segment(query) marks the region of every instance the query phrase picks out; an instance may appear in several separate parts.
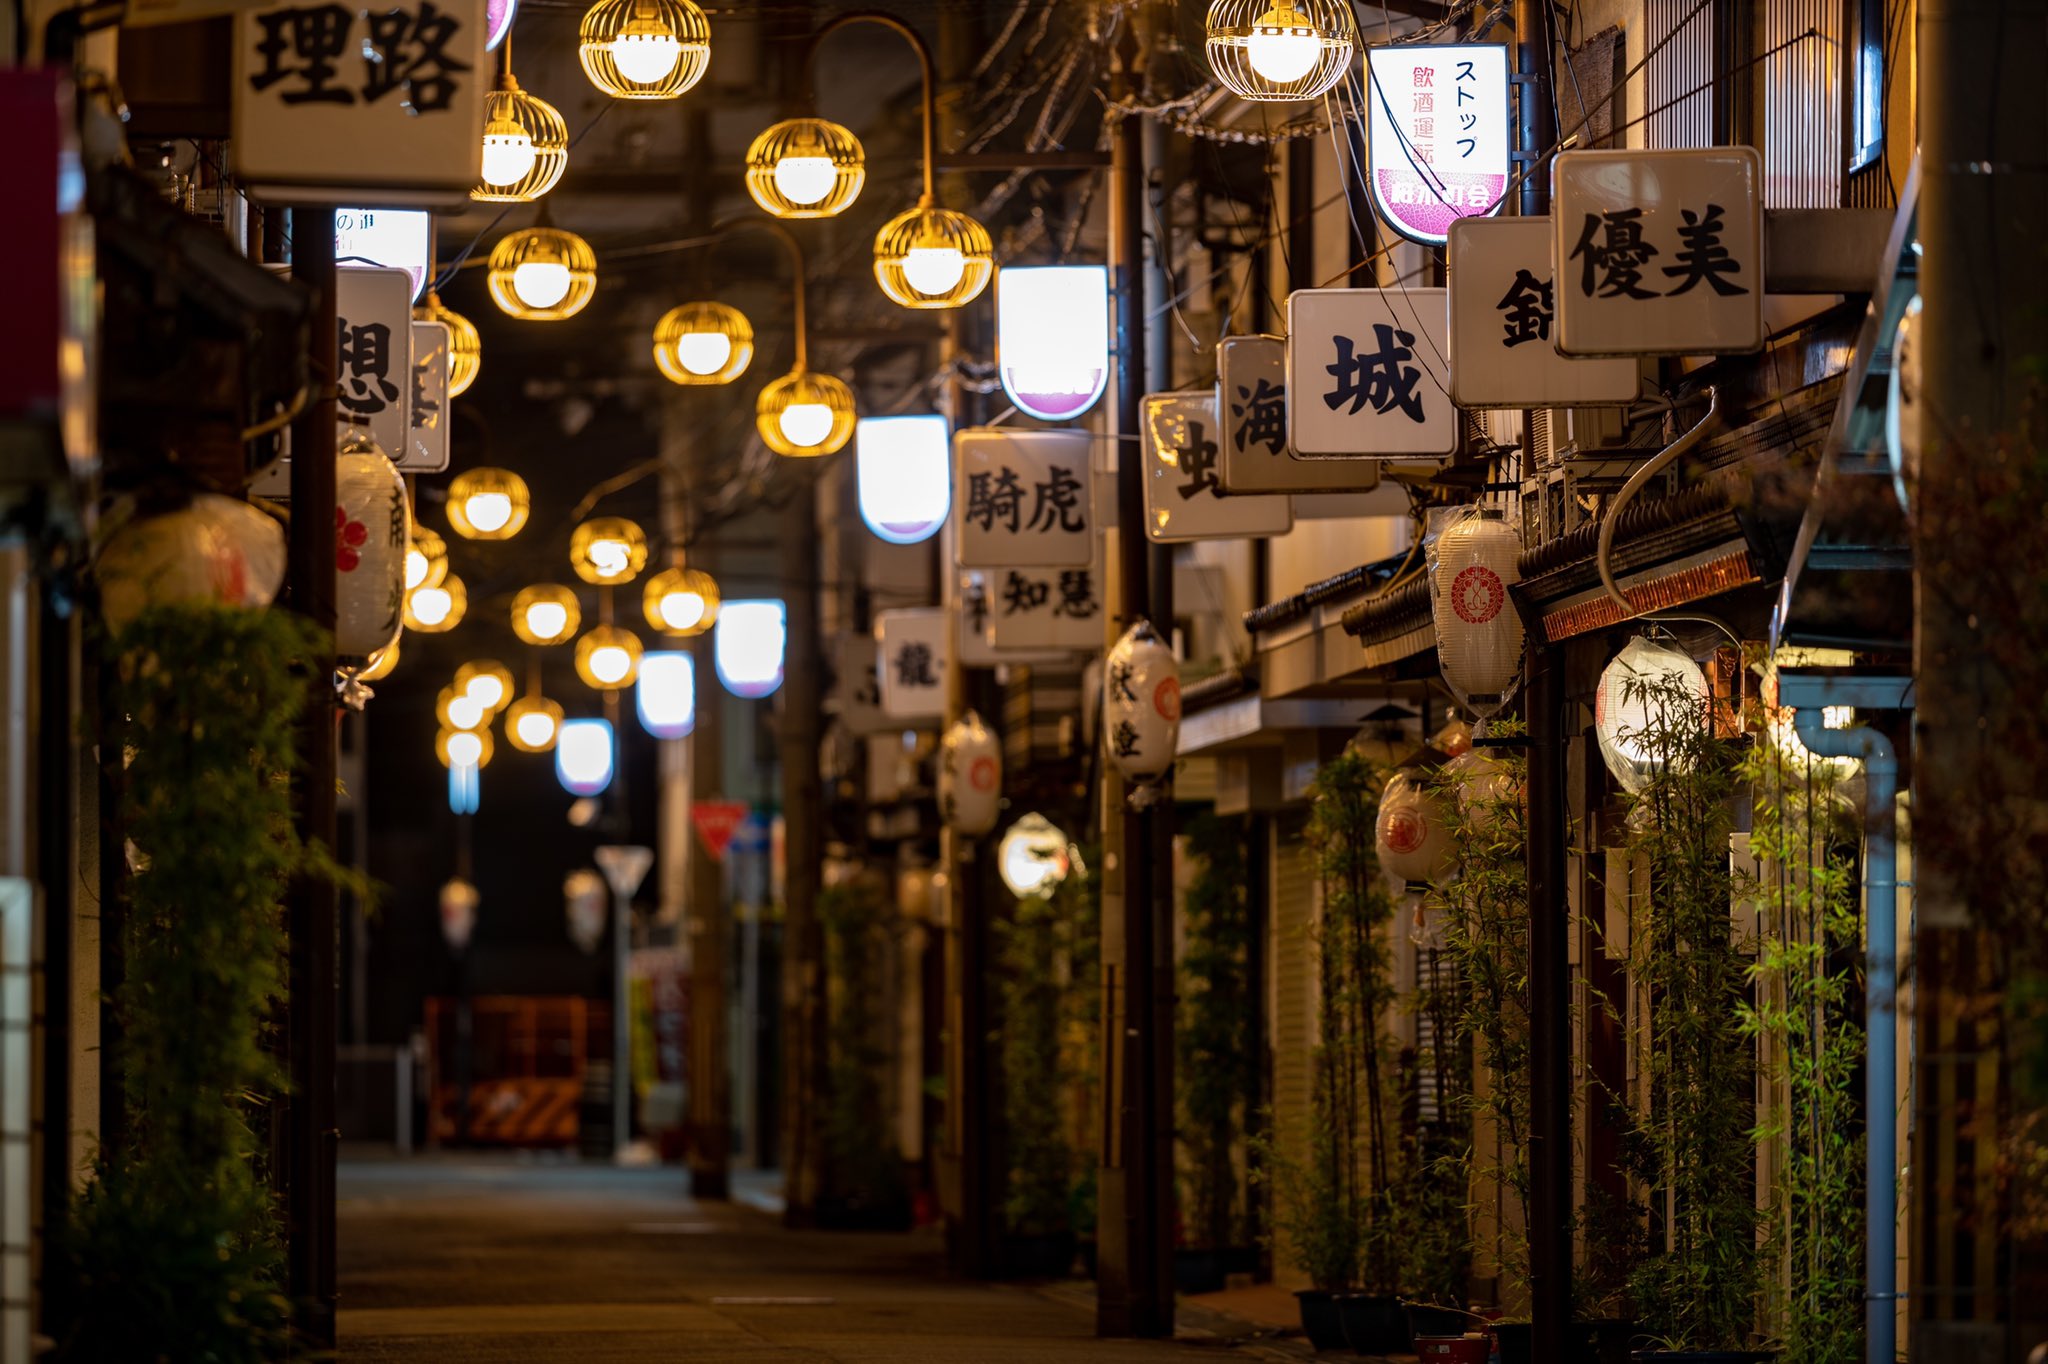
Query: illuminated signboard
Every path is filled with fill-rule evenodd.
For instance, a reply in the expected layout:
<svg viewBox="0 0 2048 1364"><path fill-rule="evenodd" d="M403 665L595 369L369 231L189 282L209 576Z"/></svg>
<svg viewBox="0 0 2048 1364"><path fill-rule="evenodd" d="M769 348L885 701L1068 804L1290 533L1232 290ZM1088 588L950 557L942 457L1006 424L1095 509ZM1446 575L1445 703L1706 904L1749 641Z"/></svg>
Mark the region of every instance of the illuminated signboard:
<svg viewBox="0 0 2048 1364"><path fill-rule="evenodd" d="M404 270L411 282L411 301L417 301L426 284L430 235L430 213L421 210L370 209L342 207L335 211L335 246L337 263L346 266L376 266Z"/></svg>
<svg viewBox="0 0 2048 1364"><path fill-rule="evenodd" d="M874 534L891 544L908 545L926 540L943 526L951 506L952 454L947 420L938 414L859 418L855 431L857 497L863 520Z"/></svg>
<svg viewBox="0 0 2048 1364"><path fill-rule="evenodd" d="M1109 286L1106 266L1005 267L999 271L997 287L997 356L1000 380L1006 393L1019 410L1042 421L1069 421L1086 413L1102 395L1108 375L1109 335Z"/></svg>
<svg viewBox="0 0 2048 1364"><path fill-rule="evenodd" d="M1506 193L1510 179L1509 70L1506 46L1492 44L1409 45L1368 49L1365 97L1369 106L1369 186L1379 216L1404 237L1424 244L1445 244L1450 223L1463 216L1492 214Z"/></svg>

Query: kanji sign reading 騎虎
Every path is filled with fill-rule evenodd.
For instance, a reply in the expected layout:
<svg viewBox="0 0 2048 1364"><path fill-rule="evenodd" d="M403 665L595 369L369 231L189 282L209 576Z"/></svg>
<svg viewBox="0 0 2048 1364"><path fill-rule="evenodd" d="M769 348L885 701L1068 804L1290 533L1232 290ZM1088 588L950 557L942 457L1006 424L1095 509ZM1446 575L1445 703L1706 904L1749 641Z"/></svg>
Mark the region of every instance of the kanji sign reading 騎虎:
<svg viewBox="0 0 2048 1364"><path fill-rule="evenodd" d="M874 633L877 644L876 668L883 712L896 719L928 719L942 717L945 711L946 647L951 615L942 608L881 611L875 618Z"/></svg>
<svg viewBox="0 0 2048 1364"><path fill-rule="evenodd" d="M449 394L450 329L445 323L415 321L411 323L412 385L409 418L410 437L403 456L393 456L404 473L445 472L449 462Z"/></svg>
<svg viewBox="0 0 2048 1364"><path fill-rule="evenodd" d="M1364 95L1369 107L1369 184L1379 217L1406 238L1426 244L1444 244L1450 224L1461 217L1491 214L1498 207L1509 185L1509 69L1506 47L1494 44L1408 45L1368 48Z"/></svg>
<svg viewBox="0 0 2048 1364"><path fill-rule="evenodd" d="M1476 408L1566 407L1630 403L1640 393L1639 363L1628 359L1578 359L1560 355L1556 349L1556 287L1550 219L1537 217L1466 218L1452 225L1448 250L1450 371L1451 394L1458 406Z"/></svg>
<svg viewBox="0 0 2048 1364"><path fill-rule="evenodd" d="M964 567L1086 567L1094 557L1089 448L1091 436L1085 431L1012 431L997 429L970 429L957 432L954 441L956 475L952 508L957 565Z"/></svg>
<svg viewBox="0 0 2048 1364"><path fill-rule="evenodd" d="M1747 353L1762 346L1764 277L1760 158L1753 147L1719 147L1699 150L1566 152L1553 167L1553 249L1557 272L1557 350L1570 356Z"/></svg>
<svg viewBox="0 0 2048 1364"><path fill-rule="evenodd" d="M1145 525L1148 538L1156 543L1278 535L1292 529L1292 501L1285 495L1230 496L1225 493L1220 480L1221 428L1216 419L1216 392L1209 390L1146 395L1143 404L1141 441L1144 458Z"/></svg>
<svg viewBox="0 0 2048 1364"><path fill-rule="evenodd" d="M1226 493L1319 492L1345 493L1371 491L1379 482L1378 466L1369 462L1307 461L1296 458L1287 441L1286 341L1274 336L1234 336L1218 342L1217 412L1222 426L1220 480ZM1297 516L1310 514L1297 506Z"/></svg>
<svg viewBox="0 0 2048 1364"><path fill-rule="evenodd" d="M1449 396L1445 289L1399 288L1302 290L1289 297L1288 410L1290 438L1295 453L1305 458L1396 458L1441 457L1455 450L1461 418Z"/></svg>
<svg viewBox="0 0 2048 1364"><path fill-rule="evenodd" d="M485 0L399 0L375 9L320 0L301 0L236 15L231 153L234 175L255 196L272 202L337 201L374 206L461 203L480 175L482 103L490 75L484 65Z"/></svg>

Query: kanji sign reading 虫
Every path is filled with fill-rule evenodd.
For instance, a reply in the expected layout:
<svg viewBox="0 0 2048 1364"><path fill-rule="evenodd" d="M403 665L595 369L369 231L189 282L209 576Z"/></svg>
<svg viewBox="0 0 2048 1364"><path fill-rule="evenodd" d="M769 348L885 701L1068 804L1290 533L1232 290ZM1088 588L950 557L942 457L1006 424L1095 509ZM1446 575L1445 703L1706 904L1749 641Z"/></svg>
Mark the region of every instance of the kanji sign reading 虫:
<svg viewBox="0 0 2048 1364"><path fill-rule="evenodd" d="M410 473L445 472L449 462L449 403L448 390L450 331L445 323L415 321L411 323L412 385L409 418L410 437L403 455L394 457L402 471Z"/></svg>
<svg viewBox="0 0 2048 1364"><path fill-rule="evenodd" d="M1449 395L1446 291L1440 288L1298 290L1289 298L1288 409L1290 443L1303 458L1396 458L1441 457L1455 450L1461 419Z"/></svg>
<svg viewBox="0 0 2048 1364"><path fill-rule="evenodd" d="M375 8L314 0L238 13L235 23L232 136L229 145L235 176L258 198L273 202L343 202L373 206L451 204L462 202L480 173L482 104L489 77L484 60L485 0L400 0Z"/></svg>
<svg viewBox="0 0 2048 1364"><path fill-rule="evenodd" d="M947 638L952 616L942 608L881 611L875 618L874 633L877 644L876 669L883 712L890 717L907 720L938 718L944 716Z"/></svg>
<svg viewBox="0 0 2048 1364"><path fill-rule="evenodd" d="M1560 355L1556 349L1555 277L1550 219L1537 217L1464 218L1451 226L1448 254L1451 395L1458 406L1476 408L1569 407L1632 403L1641 386L1639 363L1629 359L1579 359Z"/></svg>
<svg viewBox="0 0 2048 1364"><path fill-rule="evenodd" d="M954 439L956 479L952 510L957 565L964 567L1086 567L1093 555L1089 435L1086 431L1012 431L997 429L970 429L957 432Z"/></svg>
<svg viewBox="0 0 2048 1364"><path fill-rule="evenodd" d="M1219 475L1222 430L1217 421L1215 390L1146 395L1143 404L1141 443L1144 457L1145 523L1148 538L1157 543L1278 535L1290 530L1293 523L1291 500L1285 495L1232 496L1224 493Z"/></svg>
<svg viewBox="0 0 2048 1364"><path fill-rule="evenodd" d="M1556 266L1557 350L1569 356L1748 353L1763 345L1763 232L1760 202L1761 160L1753 147L1719 147L1699 150L1566 152L1553 167L1553 249Z"/></svg>
<svg viewBox="0 0 2048 1364"><path fill-rule="evenodd" d="M1509 183L1509 71L1506 47L1495 44L1408 44L1367 49L1365 97L1369 106L1369 184L1379 217L1408 239L1428 244L1443 244L1451 223L1462 217L1494 213Z"/></svg>
<svg viewBox="0 0 2048 1364"><path fill-rule="evenodd" d="M1224 491L1233 495L1280 492L1360 492L1372 490L1379 482L1379 469L1375 463L1297 459L1289 446L1287 429L1286 346L1284 338L1269 336L1233 336L1218 342L1217 410L1222 426L1220 478Z"/></svg>

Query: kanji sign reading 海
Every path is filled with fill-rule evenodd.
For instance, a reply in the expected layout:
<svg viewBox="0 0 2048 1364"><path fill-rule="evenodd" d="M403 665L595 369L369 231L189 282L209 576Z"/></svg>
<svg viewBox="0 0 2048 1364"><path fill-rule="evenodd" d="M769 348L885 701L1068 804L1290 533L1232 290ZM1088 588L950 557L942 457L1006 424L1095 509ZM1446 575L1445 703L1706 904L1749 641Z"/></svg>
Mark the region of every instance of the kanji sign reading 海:
<svg viewBox="0 0 2048 1364"><path fill-rule="evenodd" d="M379 8L307 1L242 12L235 21L231 155L236 178L260 198L275 201L339 201L380 206L461 202L477 180L481 163L482 100L490 77L484 62L485 0L398 0Z"/></svg>
<svg viewBox="0 0 2048 1364"><path fill-rule="evenodd" d="M1564 407L1631 403L1640 390L1639 362L1628 359L1575 359L1556 352L1556 288L1550 220L1538 217L1466 218L1452 225L1448 249L1451 395L1458 406L1476 408Z"/></svg>
<svg viewBox="0 0 2048 1364"><path fill-rule="evenodd" d="M1286 344L1284 338L1269 336L1234 336L1218 342L1218 413L1222 428L1220 478L1224 491L1233 495L1279 492L1360 492L1372 490L1379 482L1379 468L1373 463L1297 459L1288 444L1286 405Z"/></svg>
<svg viewBox="0 0 2048 1364"><path fill-rule="evenodd" d="M1093 541L1089 452L1090 435L1084 431L1012 431L997 429L970 429L957 432L954 440L956 474L952 507L957 565L964 567L1084 567L1091 561Z"/></svg>
<svg viewBox="0 0 2048 1364"><path fill-rule="evenodd" d="M1365 93L1369 109L1369 184L1379 217L1403 236L1427 244L1443 244L1450 224L1463 216L1491 214L1498 206L1509 184L1509 71L1506 47L1492 44L1408 45L1367 49Z"/></svg>
<svg viewBox="0 0 2048 1364"><path fill-rule="evenodd" d="M1217 421L1215 390L1146 395L1143 404L1141 440L1144 459L1145 523L1148 538L1157 543L1284 534L1294 524L1290 499L1283 495L1228 496L1223 490L1219 475L1222 430Z"/></svg>
<svg viewBox="0 0 2048 1364"><path fill-rule="evenodd" d="M1288 379L1290 440L1296 453L1305 458L1409 458L1446 456L1455 449L1461 418L1450 400L1445 289L1400 288L1297 290L1289 299Z"/></svg>
<svg viewBox="0 0 2048 1364"><path fill-rule="evenodd" d="M1571 356L1746 353L1762 346L1764 278L1759 156L1752 147L1720 147L1700 150L1567 152L1554 165L1553 253L1556 265L1557 350Z"/></svg>
<svg viewBox="0 0 2048 1364"><path fill-rule="evenodd" d="M450 333L446 323L414 321L411 325L412 385L409 418L410 436L403 455L393 455L402 471L410 473L442 472L449 464L449 411L448 384Z"/></svg>
<svg viewBox="0 0 2048 1364"><path fill-rule="evenodd" d="M876 668L883 712L896 719L931 719L941 717L945 712L947 631L953 617L941 607L883 611L875 616L874 633L877 644Z"/></svg>

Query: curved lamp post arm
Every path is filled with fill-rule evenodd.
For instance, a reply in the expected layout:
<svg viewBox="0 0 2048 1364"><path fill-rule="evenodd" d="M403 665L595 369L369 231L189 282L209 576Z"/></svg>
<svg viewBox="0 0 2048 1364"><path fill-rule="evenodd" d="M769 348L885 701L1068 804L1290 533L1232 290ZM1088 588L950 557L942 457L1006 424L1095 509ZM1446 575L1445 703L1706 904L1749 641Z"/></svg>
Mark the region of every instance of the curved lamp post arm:
<svg viewBox="0 0 2048 1364"><path fill-rule="evenodd" d="M922 200L930 203L934 198L934 174L936 143L936 85L934 64L930 49L921 35L910 25L893 15L882 11L855 11L836 16L812 35L806 49L804 63L807 88L811 84L817 50L828 36L841 29L857 23L871 23L891 30L909 42L917 54L921 67L923 132L922 145L923 186Z"/></svg>
<svg viewBox="0 0 2048 1364"><path fill-rule="evenodd" d="M777 238L788 252L792 271L792 284L795 369L807 370L806 262L796 236L779 222L767 217L749 217L722 220L714 224L704 240L715 241L749 229L769 232Z"/></svg>

